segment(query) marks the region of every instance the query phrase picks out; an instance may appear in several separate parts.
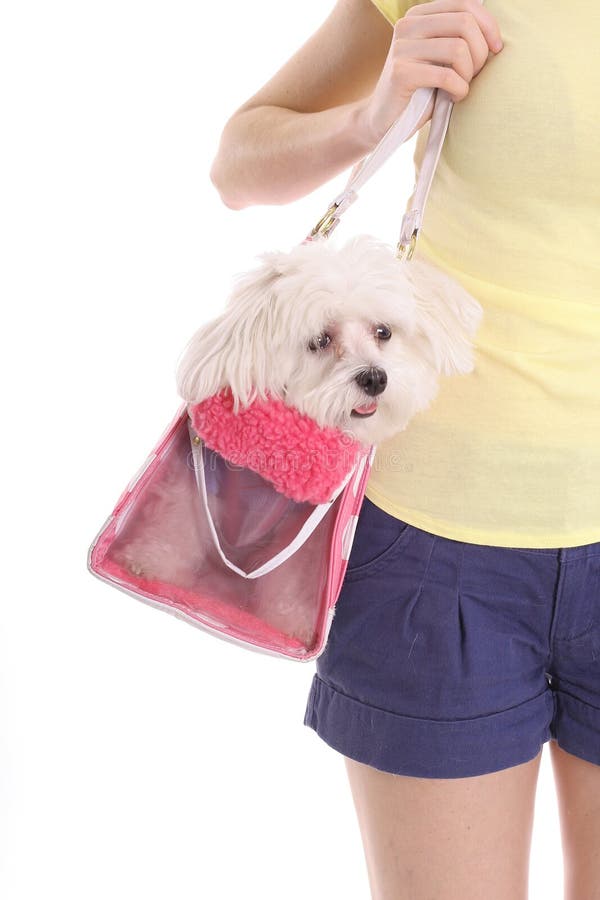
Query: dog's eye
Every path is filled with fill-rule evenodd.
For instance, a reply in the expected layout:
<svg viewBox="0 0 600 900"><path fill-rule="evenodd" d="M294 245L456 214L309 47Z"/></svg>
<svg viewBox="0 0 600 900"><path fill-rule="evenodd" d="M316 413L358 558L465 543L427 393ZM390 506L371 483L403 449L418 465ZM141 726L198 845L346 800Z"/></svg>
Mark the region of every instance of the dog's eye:
<svg viewBox="0 0 600 900"><path fill-rule="evenodd" d="M387 325L381 324L376 327L376 336L378 340L389 340L391 337L391 329Z"/></svg>
<svg viewBox="0 0 600 900"><path fill-rule="evenodd" d="M310 350L314 352L325 349L329 345L331 341L330 335L324 332L316 338L310 339L308 346Z"/></svg>

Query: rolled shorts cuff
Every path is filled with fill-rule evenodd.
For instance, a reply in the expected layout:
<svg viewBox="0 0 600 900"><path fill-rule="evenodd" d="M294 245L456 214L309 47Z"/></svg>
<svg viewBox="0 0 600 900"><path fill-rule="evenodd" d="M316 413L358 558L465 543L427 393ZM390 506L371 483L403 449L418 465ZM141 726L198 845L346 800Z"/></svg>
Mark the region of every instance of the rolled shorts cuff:
<svg viewBox="0 0 600 900"><path fill-rule="evenodd" d="M527 701L502 711L468 719L438 720L407 716L369 705L338 690L315 674L310 689L303 723L313 729L329 746L348 757L387 772L425 778L459 778L486 774L530 761L537 755L545 742L553 738L550 726L554 715L554 700L550 688ZM589 735L587 731L585 747L589 747ZM575 740L578 732L570 730Z"/></svg>
<svg viewBox="0 0 600 900"><path fill-rule="evenodd" d="M600 766L600 709L581 700L570 693L561 689L555 689L555 714L552 726L552 735L560 747L569 753Z"/></svg>

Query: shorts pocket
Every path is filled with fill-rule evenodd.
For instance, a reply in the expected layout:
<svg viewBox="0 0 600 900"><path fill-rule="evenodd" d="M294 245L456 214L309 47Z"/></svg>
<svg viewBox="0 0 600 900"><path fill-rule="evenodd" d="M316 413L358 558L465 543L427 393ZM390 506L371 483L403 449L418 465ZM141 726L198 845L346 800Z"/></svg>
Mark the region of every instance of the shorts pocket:
<svg viewBox="0 0 600 900"><path fill-rule="evenodd" d="M412 530L412 526L400 519L386 512L377 506L365 496L360 511L345 577L349 580L365 576L385 565L405 544Z"/></svg>

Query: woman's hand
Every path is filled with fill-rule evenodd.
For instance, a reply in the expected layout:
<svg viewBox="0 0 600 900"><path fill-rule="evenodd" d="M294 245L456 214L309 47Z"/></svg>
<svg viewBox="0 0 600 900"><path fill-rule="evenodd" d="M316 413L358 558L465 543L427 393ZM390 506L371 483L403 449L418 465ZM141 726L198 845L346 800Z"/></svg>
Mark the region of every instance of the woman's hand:
<svg viewBox="0 0 600 900"><path fill-rule="evenodd" d="M359 123L367 142L375 146L408 105L415 90L421 87L441 88L450 94L454 102L459 102L468 94L470 82L486 63L490 51L497 53L503 48L498 22L479 0L432 0L425 3L413 6L396 22L390 48L379 79L371 95L363 101ZM433 108L433 99L413 132L413 134L430 119Z"/></svg>
<svg viewBox="0 0 600 900"><path fill-rule="evenodd" d="M240 107L226 123L210 176L227 206L235 210L254 204L291 202L309 193L370 153L406 107L418 87L442 87L456 102L468 93L470 81L483 66L501 35L495 19L478 0L434 0L411 7L392 29L372 0L337 0L323 23L266 84ZM433 100L415 127L413 134L432 116Z"/></svg>

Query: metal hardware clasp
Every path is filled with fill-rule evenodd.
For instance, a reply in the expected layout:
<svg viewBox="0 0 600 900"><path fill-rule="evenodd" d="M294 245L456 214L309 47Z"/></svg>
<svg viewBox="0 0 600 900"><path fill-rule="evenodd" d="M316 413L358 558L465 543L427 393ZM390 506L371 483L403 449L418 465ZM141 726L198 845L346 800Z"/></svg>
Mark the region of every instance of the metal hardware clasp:
<svg viewBox="0 0 600 900"><path fill-rule="evenodd" d="M398 242L396 252L396 257L402 260L406 253L406 259L410 260L413 256L416 245L418 233L418 229L415 228L411 235L410 241L408 244L404 242ZM408 252L406 251L408 246Z"/></svg>
<svg viewBox="0 0 600 900"><path fill-rule="evenodd" d="M327 236L337 223L338 219L336 214L339 204L334 201L323 216L319 220L310 233L311 237L320 234Z"/></svg>

